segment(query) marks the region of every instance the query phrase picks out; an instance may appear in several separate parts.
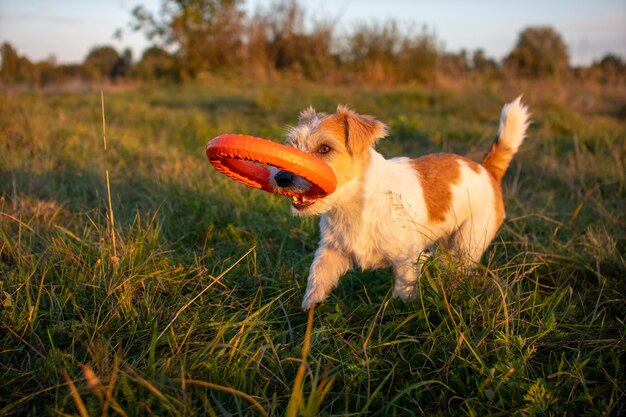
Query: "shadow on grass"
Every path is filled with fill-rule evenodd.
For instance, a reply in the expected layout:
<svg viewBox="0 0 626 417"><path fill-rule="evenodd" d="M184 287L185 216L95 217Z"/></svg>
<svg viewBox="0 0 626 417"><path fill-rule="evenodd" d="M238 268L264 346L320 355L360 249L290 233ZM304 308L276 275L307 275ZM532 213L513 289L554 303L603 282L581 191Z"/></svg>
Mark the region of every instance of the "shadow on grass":
<svg viewBox="0 0 626 417"><path fill-rule="evenodd" d="M175 247L183 247L187 250L201 249L207 240L218 239L223 249L231 242L234 250L240 242L235 242L236 238L245 238L243 226L253 227L269 214L262 206L255 210L240 209L237 205L236 197L240 194L233 192L229 193L219 192L208 182L204 190L193 189L156 177L133 176L123 179L112 178L111 190L114 213L118 227L123 229L129 226L138 213L142 215L156 215L160 225L162 237ZM36 172L21 170L0 170L0 194L8 201L23 199L27 201L52 201L73 214L107 213L107 188L103 173L95 172L91 168L81 169L67 164L55 170L43 172ZM8 207L8 211L15 210L16 202ZM236 229L240 230L239 236L235 236Z"/></svg>

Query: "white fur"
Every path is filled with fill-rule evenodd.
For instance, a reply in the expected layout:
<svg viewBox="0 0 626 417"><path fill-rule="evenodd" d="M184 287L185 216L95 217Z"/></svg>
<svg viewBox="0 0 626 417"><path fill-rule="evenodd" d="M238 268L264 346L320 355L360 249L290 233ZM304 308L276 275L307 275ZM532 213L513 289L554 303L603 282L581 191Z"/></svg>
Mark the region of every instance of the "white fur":
<svg viewBox="0 0 626 417"><path fill-rule="evenodd" d="M503 106L498 133L498 137L503 138L499 141L506 146L514 153L517 152L525 137L525 133L529 124L529 114L527 106L521 103L521 96L518 96L514 101Z"/></svg>

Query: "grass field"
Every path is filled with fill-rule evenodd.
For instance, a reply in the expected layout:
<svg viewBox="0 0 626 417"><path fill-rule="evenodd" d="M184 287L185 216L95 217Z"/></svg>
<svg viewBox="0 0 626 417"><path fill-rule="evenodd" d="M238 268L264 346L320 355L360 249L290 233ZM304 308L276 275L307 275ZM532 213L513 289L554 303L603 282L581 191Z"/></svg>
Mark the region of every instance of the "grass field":
<svg viewBox="0 0 626 417"><path fill-rule="evenodd" d="M626 93L623 88L544 83L516 82L459 87L343 87L298 83L261 84L218 81L104 91L107 151L103 147L100 92L0 92L0 415L245 416L299 414L308 415L618 416L626 414L625 334L626 330ZM392 133L378 147L388 157L451 150L479 160L494 137L502 104L523 92L534 116L528 139L503 181L508 218L480 268L465 276L435 260L428 264L420 280L420 299L406 304L391 298L392 271L351 271L314 314L310 338L305 338L307 315L300 308L307 273L317 241L317 219L291 218L286 199L241 186L212 170L203 152L206 141L223 132L240 132L279 140L286 124L294 123L300 110L311 104L324 111L333 111L337 103L347 103L361 113L374 114L389 125ZM306 364L300 403L297 372L300 364ZM108 213L108 187L115 220L112 235Z"/></svg>

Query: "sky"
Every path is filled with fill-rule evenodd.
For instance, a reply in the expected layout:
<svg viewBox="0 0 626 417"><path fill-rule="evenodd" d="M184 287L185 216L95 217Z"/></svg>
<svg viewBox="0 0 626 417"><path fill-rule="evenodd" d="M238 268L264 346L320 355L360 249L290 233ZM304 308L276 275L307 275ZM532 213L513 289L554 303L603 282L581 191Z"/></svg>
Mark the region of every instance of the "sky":
<svg viewBox="0 0 626 417"><path fill-rule="evenodd" d="M626 58L626 0L473 0L300 0L310 18L335 20L338 34L346 33L357 23L383 22L392 18L404 25L426 26L429 32L434 33L446 52L459 52L462 48L471 51L482 47L490 58L501 59L512 50L521 31L528 26L549 25L556 29L568 46L571 65L587 65L611 52ZM138 3L155 12L160 8L161 0L0 0L0 43L7 42L33 62L53 57L60 63L78 63L83 61L92 47L100 45L111 45L120 51L127 47L133 49L133 56L137 59L148 44L143 35L130 30L131 11ZM276 0L246 0L245 8L249 14L265 9ZM113 36L117 29L122 29L121 40Z"/></svg>

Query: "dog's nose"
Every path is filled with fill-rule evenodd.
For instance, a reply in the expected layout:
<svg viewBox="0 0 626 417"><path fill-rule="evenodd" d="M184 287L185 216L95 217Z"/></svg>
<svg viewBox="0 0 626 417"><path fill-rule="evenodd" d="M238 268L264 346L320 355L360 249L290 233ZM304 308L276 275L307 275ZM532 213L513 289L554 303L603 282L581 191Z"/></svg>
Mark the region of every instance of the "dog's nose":
<svg viewBox="0 0 626 417"><path fill-rule="evenodd" d="M293 182L294 178L294 174L290 172L286 171L279 171L279 172L275 174L274 179L275 180L277 185L281 187L286 187L290 186Z"/></svg>

